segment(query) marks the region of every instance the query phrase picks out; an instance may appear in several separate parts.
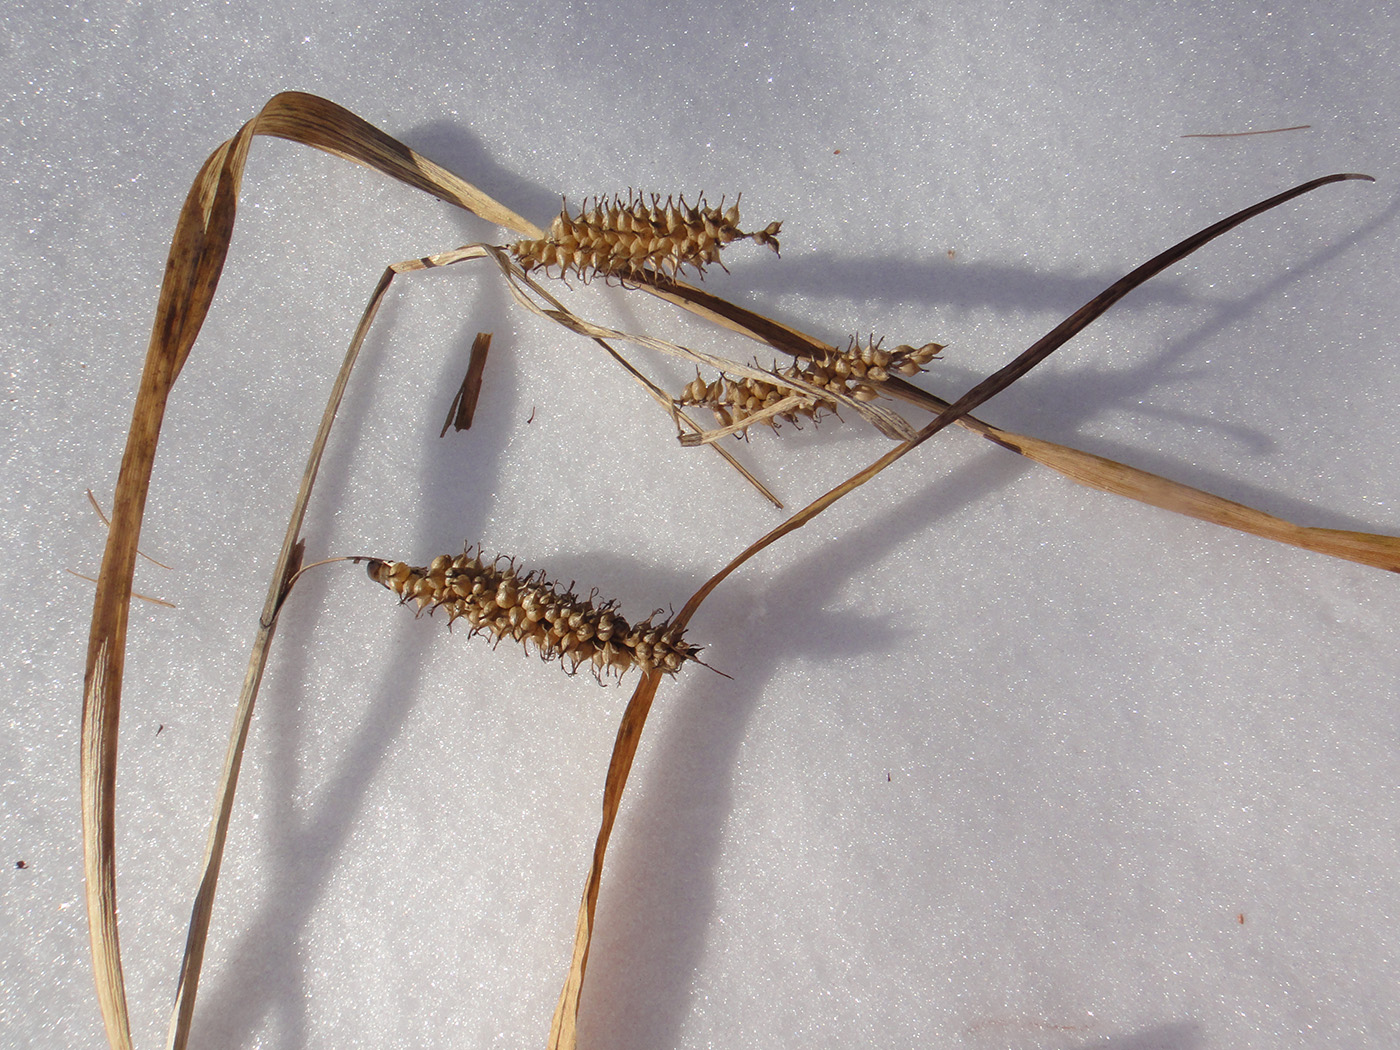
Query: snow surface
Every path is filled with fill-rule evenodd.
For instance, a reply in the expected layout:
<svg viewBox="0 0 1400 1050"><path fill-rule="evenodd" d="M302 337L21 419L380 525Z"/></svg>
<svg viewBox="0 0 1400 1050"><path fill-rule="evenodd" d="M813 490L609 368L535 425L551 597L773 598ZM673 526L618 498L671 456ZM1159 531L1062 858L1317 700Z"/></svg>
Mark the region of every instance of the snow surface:
<svg viewBox="0 0 1400 1050"><path fill-rule="evenodd" d="M1306 524L1397 533L1400 30L1396 5L737 3L59 3L35 0L0 15L0 347L5 373L3 737L0 756L0 1028L9 1047L102 1046L82 899L77 730L92 585L105 537L83 490L109 506L170 234L202 159L278 90L310 90L343 104L543 224L569 198L639 188L742 196L747 223L783 219L783 258L740 244L706 287L836 342L856 331L950 346L923 382L956 396L1142 259L1243 205L1330 171L1368 171L1378 182L1333 185L1251 223L1153 281L980 414L1000 425L1122 459ZM722 585L692 623L708 662L662 688L612 843L581 1022L584 1047L1275 1048L1400 1046L1400 720L1396 700L1400 581L1388 573L1280 546L1087 490L957 430L920 449ZM563 975L615 726L628 694L410 616L352 566L308 575L286 610L254 723L194 1028L198 1047L541 1047ZM502 233L382 176L287 142L259 140L248 167L236 236L217 300L167 414L144 531L137 589L178 606L133 605L119 772L119 890L125 971L138 1047L160 1045L236 689L301 465L341 350L383 265ZM472 540L616 596L633 615L672 605L781 517L708 452L678 448L670 424L593 345L521 314L482 263L403 279L380 316L328 455L306 530L310 557L368 553L422 561ZM887 448L868 428L834 423L734 446L795 510ZM744 357L754 351L639 297L592 285L569 294L584 314ZM477 330L496 333L476 428L440 440L437 432ZM1183 137L1305 124L1309 129L1240 138ZM635 357L675 383L687 370Z"/></svg>

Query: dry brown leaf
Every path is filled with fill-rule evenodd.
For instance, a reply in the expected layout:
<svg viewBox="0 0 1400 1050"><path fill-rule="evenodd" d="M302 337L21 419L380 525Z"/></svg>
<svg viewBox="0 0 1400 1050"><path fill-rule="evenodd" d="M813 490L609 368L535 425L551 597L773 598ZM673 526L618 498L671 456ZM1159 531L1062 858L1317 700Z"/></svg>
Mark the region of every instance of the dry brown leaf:
<svg viewBox="0 0 1400 1050"><path fill-rule="evenodd" d="M580 996L585 977L605 853L644 726L662 676L659 671L645 672L635 689L622 718L610 760L603 795L603 816L578 914L573 952L564 985L552 1020L548 1047L552 1050L573 1050L577 1041L576 1027Z"/></svg>
<svg viewBox="0 0 1400 1050"><path fill-rule="evenodd" d="M978 434L1002 448L1037 462L1080 484L1217 525L1253 534L1273 541L1400 573L1400 537L1302 526L1153 473L1085 451L999 428L969 414L956 420L957 424ZM886 385L890 394L921 405L936 413L945 410L949 403L896 378Z"/></svg>
<svg viewBox="0 0 1400 1050"><path fill-rule="evenodd" d="M1298 525L1155 474L1067 446L1002 430L970 415L971 410L1040 361L1133 287L1217 236L1264 211L1331 182L1359 179L1371 181L1369 176L1346 173L1313 180L1240 211L1186 239L1133 271L1082 308L1006 367L971 390L955 406L894 375L882 385L886 394L921 406L940 417L937 430L953 422L1086 486L1286 544L1392 571L1400 571L1400 538L1381 534L1339 531ZM663 278L642 286L648 291L687 310L798 358L832 350L821 340L687 284Z"/></svg>
<svg viewBox="0 0 1400 1050"><path fill-rule="evenodd" d="M95 981L109 1044L116 1050L132 1046L121 962L116 909L114 819L117 742L127 626L137 544L166 402L205 318L225 260L235 218L237 197L248 149L255 135L271 135L300 142L366 165L524 235L538 235L538 228L451 173L427 160L343 108L315 96L295 92L276 95L254 119L212 153L197 175L177 221L114 498L112 521L95 596L85 678L81 741L81 778L86 896ZM290 551L284 551L282 571L290 561Z"/></svg>

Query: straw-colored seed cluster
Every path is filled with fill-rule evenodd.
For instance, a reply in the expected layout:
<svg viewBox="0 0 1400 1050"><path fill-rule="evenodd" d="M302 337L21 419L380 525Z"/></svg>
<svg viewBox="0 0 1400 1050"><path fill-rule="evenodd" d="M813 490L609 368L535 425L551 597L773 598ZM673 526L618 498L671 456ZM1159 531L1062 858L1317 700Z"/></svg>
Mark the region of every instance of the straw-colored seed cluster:
<svg viewBox="0 0 1400 1050"><path fill-rule="evenodd" d="M592 206L571 217L565 205L543 239L517 241L509 249L527 271L535 267L556 268L563 274L573 272L585 279L595 276L626 278L644 276L648 271L666 273L675 278L685 266L702 273L706 265L720 262L720 249L737 240L750 239L778 251L781 222L772 223L762 230L747 234L739 229L738 202L726 209L708 206L702 194L695 206L687 203L683 196L662 201L656 193L649 199L629 191L629 198L595 199Z"/></svg>
<svg viewBox="0 0 1400 1050"><path fill-rule="evenodd" d="M835 410L835 403L817 399L802 391L783 385L777 381L769 382L747 377L736 379L723 374L717 379L708 383L699 374L674 401L679 406L698 406L710 408L721 428L745 426L746 422L782 401L795 396L803 400L784 410L758 420L776 430L781 420L796 424L800 416L816 421L822 413ZM783 373L775 373L775 377L789 377L796 367Z"/></svg>
<svg viewBox="0 0 1400 1050"><path fill-rule="evenodd" d="M836 412L837 401L817 398L782 381L796 379L822 390L829 390L867 403L881 396L875 384L886 381L893 372L914 376L944 348L941 344L929 343L917 348L903 344L887 352L872 339L864 344L853 338L845 350L827 351L782 370L773 369L773 381L746 378L736 379L723 375L708 384L698 375L676 400L677 405L709 407L722 427L737 426L793 396L803 400L783 411L759 420L776 429L781 420L796 424L799 416L817 420L824 411Z"/></svg>
<svg viewBox="0 0 1400 1050"><path fill-rule="evenodd" d="M829 387L841 383L850 395L861 401L875 400L879 392L870 384L886 381L894 371L910 377L924 371L923 366L939 356L945 345L930 342L918 348L902 344L891 350L886 350L871 336L864 345L854 336L845 350L826 352L811 359L802 378L815 385Z"/></svg>
<svg viewBox="0 0 1400 1050"><path fill-rule="evenodd" d="M368 576L401 596L403 603L414 602L419 611L446 609L450 623L462 618L470 625L472 634L486 633L496 642L508 637L531 648L545 660L561 659L571 674L587 666L600 678L606 673L620 677L633 666L675 674L687 660L696 660L699 649L686 644L679 624L651 622L656 613L634 627L616 613L613 601L598 604L557 587L536 571L522 575L511 560L487 559L469 549L459 557L437 556L428 567L412 567L401 561L369 560Z"/></svg>

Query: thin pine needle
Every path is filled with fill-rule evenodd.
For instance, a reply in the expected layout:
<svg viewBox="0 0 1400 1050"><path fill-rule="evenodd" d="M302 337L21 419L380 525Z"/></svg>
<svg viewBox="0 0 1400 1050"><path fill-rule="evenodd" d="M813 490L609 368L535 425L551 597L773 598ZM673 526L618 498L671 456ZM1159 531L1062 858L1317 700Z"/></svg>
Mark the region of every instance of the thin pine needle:
<svg viewBox="0 0 1400 1050"><path fill-rule="evenodd" d="M1245 137L1310 129L1310 124L1300 125L1267 129L1228 133L1202 133L1182 134L1180 138L1197 138L1208 139Z"/></svg>
<svg viewBox="0 0 1400 1050"><path fill-rule="evenodd" d="M132 597L138 599L160 606L173 609L177 607L174 603L132 591ZM95 578L79 573L71 569L66 569L68 573L78 578L94 584L99 581Z"/></svg>
<svg viewBox="0 0 1400 1050"><path fill-rule="evenodd" d="M92 489L86 489L86 496L95 513L104 526L111 527L111 522L96 499ZM136 553L140 557L159 567L170 571L174 571L172 567L161 562L147 555L138 549Z"/></svg>

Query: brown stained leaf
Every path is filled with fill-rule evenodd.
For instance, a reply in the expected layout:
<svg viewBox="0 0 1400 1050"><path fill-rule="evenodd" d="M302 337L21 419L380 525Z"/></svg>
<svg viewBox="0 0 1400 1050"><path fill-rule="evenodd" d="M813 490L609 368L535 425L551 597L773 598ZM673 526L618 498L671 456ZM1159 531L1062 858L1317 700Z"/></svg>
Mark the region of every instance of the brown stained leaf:
<svg viewBox="0 0 1400 1050"><path fill-rule="evenodd" d="M112 521L95 596L85 678L81 739L81 777L86 895L96 985L109 1045L117 1050L132 1046L121 965L116 911L114 817L117 741L127 624L137 544L166 401L207 314L225 260L235 218L237 197L248 149L255 135L266 134L301 142L366 165L524 235L538 235L539 228L344 109L316 96L293 92L275 95L257 116L211 154L199 172L184 203L173 239L114 498Z"/></svg>

